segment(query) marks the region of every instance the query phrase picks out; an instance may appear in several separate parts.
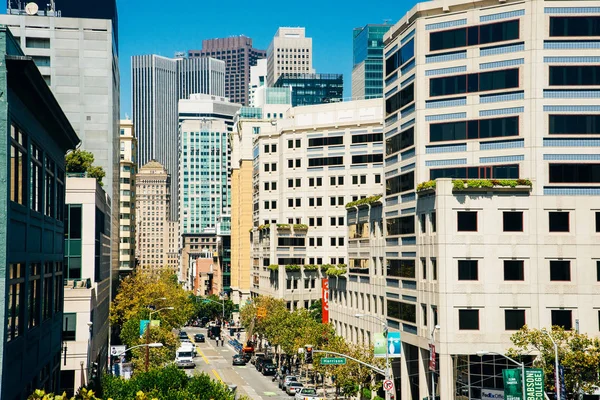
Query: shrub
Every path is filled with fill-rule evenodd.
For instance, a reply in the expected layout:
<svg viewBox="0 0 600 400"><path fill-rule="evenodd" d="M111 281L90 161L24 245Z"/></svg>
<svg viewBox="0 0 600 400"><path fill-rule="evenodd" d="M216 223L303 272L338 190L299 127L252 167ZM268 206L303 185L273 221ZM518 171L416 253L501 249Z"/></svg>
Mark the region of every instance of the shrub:
<svg viewBox="0 0 600 400"><path fill-rule="evenodd" d="M290 229L291 227L291 225L289 224L276 224L278 230L279 229Z"/></svg>
<svg viewBox="0 0 600 400"><path fill-rule="evenodd" d="M308 225L304 224L294 224L293 226L294 230L308 230Z"/></svg>
<svg viewBox="0 0 600 400"><path fill-rule="evenodd" d="M306 264L308 265L304 265L304 269L310 271L318 270L319 266L320 265L312 264Z"/></svg>
<svg viewBox="0 0 600 400"><path fill-rule="evenodd" d="M267 268L272 271L278 271L279 269L279 265L273 264L272 264L267 267Z"/></svg>
<svg viewBox="0 0 600 400"><path fill-rule="evenodd" d="M436 182L435 180L432 180L424 182L418 184L416 190L419 191L431 189L435 189L436 187Z"/></svg>
<svg viewBox="0 0 600 400"><path fill-rule="evenodd" d="M362 199L357 200L346 204L346 208L351 208L357 206L365 205L369 205L375 203L380 200L382 196L380 195L374 195L376 196L372 196Z"/></svg>
<svg viewBox="0 0 600 400"><path fill-rule="evenodd" d="M462 180L453 180L453 189L457 191L463 190L466 188L482 188L505 187L509 187L513 188L517 186L532 186L532 182L527 179L500 179L502 180L494 179L474 179Z"/></svg>
<svg viewBox="0 0 600 400"><path fill-rule="evenodd" d="M301 267L300 265L295 265L296 264L292 265L286 265L285 267L286 271L300 271Z"/></svg>

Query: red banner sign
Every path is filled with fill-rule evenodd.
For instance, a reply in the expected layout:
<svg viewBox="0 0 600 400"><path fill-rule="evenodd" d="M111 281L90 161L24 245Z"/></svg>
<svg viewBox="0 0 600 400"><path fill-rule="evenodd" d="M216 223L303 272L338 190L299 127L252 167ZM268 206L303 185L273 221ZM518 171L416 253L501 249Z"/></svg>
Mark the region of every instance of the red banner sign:
<svg viewBox="0 0 600 400"><path fill-rule="evenodd" d="M435 355L436 353L435 346L434 344L430 344L429 347L430 351L429 368L430 371L435 371L436 369L436 359Z"/></svg>
<svg viewBox="0 0 600 400"><path fill-rule="evenodd" d="M322 323L325 324L329 323L329 283L327 278L323 278L322 281Z"/></svg>

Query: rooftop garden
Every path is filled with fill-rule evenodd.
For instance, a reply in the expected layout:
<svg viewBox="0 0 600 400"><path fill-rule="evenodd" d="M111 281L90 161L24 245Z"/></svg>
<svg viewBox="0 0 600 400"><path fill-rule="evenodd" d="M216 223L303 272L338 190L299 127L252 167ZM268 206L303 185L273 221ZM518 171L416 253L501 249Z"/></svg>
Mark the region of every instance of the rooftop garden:
<svg viewBox="0 0 600 400"><path fill-rule="evenodd" d="M374 195L376 196L372 196L365 198L350 202L346 204L346 208L359 207L357 206L367 205L371 205L378 202L381 198L383 196L379 195Z"/></svg>

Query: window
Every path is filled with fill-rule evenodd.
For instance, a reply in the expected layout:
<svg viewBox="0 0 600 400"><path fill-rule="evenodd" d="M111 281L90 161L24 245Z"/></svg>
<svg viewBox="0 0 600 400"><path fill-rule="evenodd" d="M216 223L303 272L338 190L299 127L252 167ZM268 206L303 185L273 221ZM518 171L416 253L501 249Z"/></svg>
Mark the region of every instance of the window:
<svg viewBox="0 0 600 400"><path fill-rule="evenodd" d="M375 183L381 183L381 174L375 174Z"/></svg>
<svg viewBox="0 0 600 400"><path fill-rule="evenodd" d="M331 186L335 186L336 184L336 178L335 176L331 176L330 179L330 184Z"/></svg>
<svg viewBox="0 0 600 400"><path fill-rule="evenodd" d="M569 212L549 212L549 232L569 232L570 228L569 219Z"/></svg>
<svg viewBox="0 0 600 400"><path fill-rule="evenodd" d="M502 137L519 136L519 116L514 117L509 117L489 119L464 121L430 124L429 128L430 134L430 142L448 141L474 139L484 139Z"/></svg>
<svg viewBox="0 0 600 400"><path fill-rule="evenodd" d="M397 51L388 57L385 62L385 74L386 76L401 66L414 57L414 39L412 39L405 44Z"/></svg>
<svg viewBox="0 0 600 400"><path fill-rule="evenodd" d="M301 166L301 159L295 159L295 166L296 168L300 168Z"/></svg>
<svg viewBox="0 0 600 400"><path fill-rule="evenodd" d="M344 176L338 176L338 185L343 185L344 183Z"/></svg>
<svg viewBox="0 0 600 400"><path fill-rule="evenodd" d="M477 232L477 211L457 211L457 231L462 232Z"/></svg>
<svg viewBox="0 0 600 400"><path fill-rule="evenodd" d="M342 136L337 136L335 137L325 137L319 138L309 139L309 142L308 147L319 147L333 145L342 145L344 137Z"/></svg>
<svg viewBox="0 0 600 400"><path fill-rule="evenodd" d="M10 200L21 205L26 205L27 175L27 138L24 132L19 129L15 125L11 124L10 155Z"/></svg>
<svg viewBox="0 0 600 400"><path fill-rule="evenodd" d="M524 281L524 260L503 260L504 270L504 281Z"/></svg>
<svg viewBox="0 0 600 400"><path fill-rule="evenodd" d="M549 169L549 179L550 183L600 183L600 164L550 164Z"/></svg>
<svg viewBox="0 0 600 400"><path fill-rule="evenodd" d="M436 232L437 228L437 219L436 212L432 212L431 215L432 232Z"/></svg>
<svg viewBox="0 0 600 400"><path fill-rule="evenodd" d="M271 170L272 172L276 172L277 170L277 163L271 163Z"/></svg>
<svg viewBox="0 0 600 400"><path fill-rule="evenodd" d="M422 316L423 326L427 327L427 305L425 304L421 304L421 312Z"/></svg>
<svg viewBox="0 0 600 400"><path fill-rule="evenodd" d="M458 310L459 314L459 330L479 330L479 310L462 309L464 310Z"/></svg>
<svg viewBox="0 0 600 400"><path fill-rule="evenodd" d="M271 153L275 153L277 150L277 144L271 144Z"/></svg>
<svg viewBox="0 0 600 400"><path fill-rule="evenodd" d="M269 153L270 146L267 144L265 144L264 147L264 153Z"/></svg>
<svg viewBox="0 0 600 400"><path fill-rule="evenodd" d="M42 321L44 321L51 317L52 313L52 292L53 278L52 276L54 267L52 262L46 262L44 265L43 288L42 307Z"/></svg>
<svg viewBox="0 0 600 400"><path fill-rule="evenodd" d="M397 319L413 323L416 323L416 305L408 303L401 302L397 302L392 300L387 300L388 317Z"/></svg>
<svg viewBox="0 0 600 400"><path fill-rule="evenodd" d="M515 165L488 166L472 167L453 167L430 170L430 179L433 180L440 178L479 179L519 179L519 164Z"/></svg>
<svg viewBox="0 0 600 400"><path fill-rule="evenodd" d="M565 86L600 85L600 66L585 66L580 65L576 66L549 66L549 85L554 86Z"/></svg>
<svg viewBox="0 0 600 400"><path fill-rule="evenodd" d="M359 143L380 142L383 140L383 134L381 133L372 133L368 134L352 135L352 143L354 144Z"/></svg>
<svg viewBox="0 0 600 400"><path fill-rule="evenodd" d="M421 214L419 215L420 227L421 233L426 233L426 214Z"/></svg>
<svg viewBox="0 0 600 400"><path fill-rule="evenodd" d="M294 162L292 159L288 159L288 168L293 168Z"/></svg>
<svg viewBox="0 0 600 400"><path fill-rule="evenodd" d="M55 263L54 290L54 312L55 314L63 310L63 289L62 289L64 285L63 280L63 264L64 263L60 262Z"/></svg>
<svg viewBox="0 0 600 400"><path fill-rule="evenodd" d="M430 51L442 50L475 45L486 44L519 39L519 20L514 20L510 21L475 26L471 26L467 28L463 28L434 32L430 34Z"/></svg>
<svg viewBox="0 0 600 400"><path fill-rule="evenodd" d="M458 280L465 281L478 281L478 260L458 260Z"/></svg>
<svg viewBox="0 0 600 400"><path fill-rule="evenodd" d="M520 330L524 326L526 322L525 317L525 310L505 310L505 330L509 331L509 330L513 331Z"/></svg>
<svg viewBox="0 0 600 400"><path fill-rule="evenodd" d="M63 313L63 329L62 336L64 341L76 341L76 319L77 313Z"/></svg>
<svg viewBox="0 0 600 400"><path fill-rule="evenodd" d="M400 193L414 189L414 170L405 174L395 176L386 180L386 195Z"/></svg>
<svg viewBox="0 0 600 400"><path fill-rule="evenodd" d="M29 48L44 48L46 49L50 48L50 39L48 38L44 38L26 37L26 47Z"/></svg>
<svg viewBox="0 0 600 400"><path fill-rule="evenodd" d="M318 226L322 226L322 217L317 217L316 220L316 225Z"/></svg>
<svg viewBox="0 0 600 400"><path fill-rule="evenodd" d="M264 170L265 172L269 172L270 170L270 164L266 163L265 165L264 163Z"/></svg>
<svg viewBox="0 0 600 400"><path fill-rule="evenodd" d="M426 259L424 258L421 259L422 273L422 279L425 280L427 279L427 266Z"/></svg>
<svg viewBox="0 0 600 400"><path fill-rule="evenodd" d="M408 86L390 97L386 99L385 103L386 109L386 114L388 115L393 113L414 101L414 83Z"/></svg>
<svg viewBox="0 0 600 400"><path fill-rule="evenodd" d="M336 245L336 239L335 237L331 237L330 240L330 245L335 247Z"/></svg>
<svg viewBox="0 0 600 400"><path fill-rule="evenodd" d="M392 259L387 259L387 276L389 276L416 279L415 268L415 260L409 259L396 260Z"/></svg>
<svg viewBox="0 0 600 400"><path fill-rule="evenodd" d="M288 140L288 148L294 148L293 143L294 145L293 141L294 140Z"/></svg>
<svg viewBox="0 0 600 400"><path fill-rule="evenodd" d="M429 261L431 261L432 271L432 276L433 280L437 280L437 259L433 258Z"/></svg>
<svg viewBox="0 0 600 400"><path fill-rule="evenodd" d="M453 76L436 78L430 78L430 97L440 96L444 96L460 94L495 90L515 88L519 87L519 68L510 69Z"/></svg>
<svg viewBox="0 0 600 400"><path fill-rule="evenodd" d="M42 212L43 190L43 155L41 149L36 145L32 143L31 148L31 164L30 177L31 187L30 194L31 200L30 205L32 210L40 213Z"/></svg>
<svg viewBox="0 0 600 400"><path fill-rule="evenodd" d="M334 157L313 158L309 158L308 163L309 161L309 167L323 166L334 165L342 165L343 163L343 156L336 156Z"/></svg>
<svg viewBox="0 0 600 400"><path fill-rule="evenodd" d="M30 329L36 327L39 323L41 288L40 277L41 271L40 269L41 265L37 263L33 263L29 265L29 276L28 301L27 305L28 315L28 328Z"/></svg>
<svg viewBox="0 0 600 400"><path fill-rule="evenodd" d="M7 342L12 340L23 334L23 319L24 289L24 272L25 265L22 263L11 263L9 266L9 278L7 283L8 289L7 300L8 304L6 312L7 320L7 325L6 338Z"/></svg>
<svg viewBox="0 0 600 400"><path fill-rule="evenodd" d="M414 216L409 216L386 219L387 231L387 235L396 235L415 234L415 226Z"/></svg>
<svg viewBox="0 0 600 400"><path fill-rule="evenodd" d="M316 186L318 187L322 186L322 178L318 177L320 178L316 178Z"/></svg>
<svg viewBox="0 0 600 400"><path fill-rule="evenodd" d="M353 185L357 185L358 183L358 177L357 175L353 175L352 178L352 183Z"/></svg>
<svg viewBox="0 0 600 400"><path fill-rule="evenodd" d="M572 325L572 310L551 310L551 326L558 326L562 327L566 330L571 330L573 326Z"/></svg>
<svg viewBox="0 0 600 400"><path fill-rule="evenodd" d="M571 264L569 260L550 260L550 281L571 281Z"/></svg>
<svg viewBox="0 0 600 400"><path fill-rule="evenodd" d="M564 37L591 36L600 36L600 17L594 16L577 17L573 16L573 17L562 16L560 17L550 17L550 36Z"/></svg>
<svg viewBox="0 0 600 400"><path fill-rule="evenodd" d="M269 191L270 184L268 183L270 182L264 182L264 189L265 191Z"/></svg>
<svg viewBox="0 0 600 400"><path fill-rule="evenodd" d="M503 232L523 232L523 212L521 211L518 212L514 211L503 211Z"/></svg>
<svg viewBox="0 0 600 400"><path fill-rule="evenodd" d="M593 134L600 134L600 115L590 115L574 114L572 115L549 115L549 134L563 134L568 135L572 134L576 135Z"/></svg>
<svg viewBox="0 0 600 400"><path fill-rule="evenodd" d="M600 261L596 261L597 278L597 281L600 282Z"/></svg>
<svg viewBox="0 0 600 400"><path fill-rule="evenodd" d="M51 60L49 56L31 56L32 60L33 60L37 67L50 67L51 65Z"/></svg>
<svg viewBox="0 0 600 400"><path fill-rule="evenodd" d="M295 146L296 148L300 148L301 146L301 139L296 139L295 142Z"/></svg>
<svg viewBox="0 0 600 400"><path fill-rule="evenodd" d="M360 178L360 184L366 184L366 175L361 175Z"/></svg>
<svg viewBox="0 0 600 400"><path fill-rule="evenodd" d="M402 132L386 139L386 155L390 155L404 149L414 145L414 128L410 128Z"/></svg>
<svg viewBox="0 0 600 400"><path fill-rule="evenodd" d="M366 155L353 155L352 158L352 164L378 163L384 162L383 161L383 154L370 154Z"/></svg>

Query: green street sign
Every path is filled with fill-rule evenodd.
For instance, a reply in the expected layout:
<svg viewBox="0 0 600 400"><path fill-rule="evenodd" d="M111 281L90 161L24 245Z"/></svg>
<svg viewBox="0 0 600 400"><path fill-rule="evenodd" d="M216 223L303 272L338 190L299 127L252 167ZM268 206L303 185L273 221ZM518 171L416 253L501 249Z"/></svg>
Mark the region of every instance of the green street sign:
<svg viewBox="0 0 600 400"><path fill-rule="evenodd" d="M323 365L345 365L346 363L346 358L332 357L325 357L320 359L320 364Z"/></svg>

